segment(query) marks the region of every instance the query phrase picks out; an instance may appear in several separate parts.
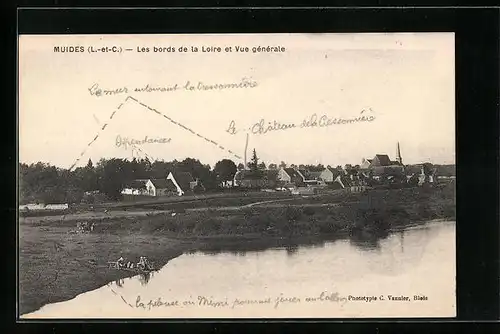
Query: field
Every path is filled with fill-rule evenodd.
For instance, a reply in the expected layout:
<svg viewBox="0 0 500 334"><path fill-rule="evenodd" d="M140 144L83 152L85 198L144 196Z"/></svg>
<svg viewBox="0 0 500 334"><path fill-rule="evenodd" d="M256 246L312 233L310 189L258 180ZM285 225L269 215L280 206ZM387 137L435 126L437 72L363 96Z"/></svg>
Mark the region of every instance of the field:
<svg viewBox="0 0 500 334"><path fill-rule="evenodd" d="M127 203L123 206L110 208L108 212L84 212L68 214L64 216L36 217L21 217L19 229L19 277L20 283L19 310L20 314L33 311L45 304L70 299L83 292L97 288L107 283L134 274L109 269L106 263L122 256L135 261L141 256L146 256L160 265L185 252L200 250L231 249L243 244L254 244L261 248L294 243L333 239L342 236L359 239L376 240L385 236L393 229L403 227L420 221L440 218L455 219L455 189L453 183L438 189L417 188L394 190L372 190L366 193L354 194L337 191L309 197L294 197L278 193L265 193L211 197L195 200L179 200L175 202ZM95 229L90 234L79 234L69 233L76 227L76 223L83 220L96 221Z"/></svg>

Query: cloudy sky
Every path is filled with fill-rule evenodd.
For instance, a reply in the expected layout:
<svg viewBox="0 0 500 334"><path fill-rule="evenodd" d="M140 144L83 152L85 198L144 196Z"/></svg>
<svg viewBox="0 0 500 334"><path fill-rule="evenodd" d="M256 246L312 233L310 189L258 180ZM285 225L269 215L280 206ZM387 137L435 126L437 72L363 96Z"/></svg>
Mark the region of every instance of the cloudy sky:
<svg viewBox="0 0 500 334"><path fill-rule="evenodd" d="M168 160L192 157L213 165L218 159L229 158L241 163L245 150L247 129L260 121L296 124L296 128L249 135L248 150L255 148L259 157L267 163L358 164L363 157L371 158L375 153L386 154L393 158L399 140L404 163L432 162L437 163L455 163L455 121L454 34L427 34L277 34L255 35L144 35L62 36L20 36L19 43L19 152L21 162L47 162L62 167L85 164L90 157L94 162L103 157L130 158L134 156ZM300 124L314 114L331 118L357 118L362 110L375 118L370 122L299 128ZM206 85L240 83L244 78L256 87L198 90L199 81ZM133 151L129 145L117 145L117 140L143 140L146 136L151 139L171 139L167 142L139 143ZM200 52L153 52L153 47L168 47L197 46ZM88 89L94 85L110 90L126 88L127 92L103 96L92 95ZM252 47L281 46L286 51L274 53L252 53ZM178 88L172 91L134 92L135 87L174 87ZM85 52L53 52L56 47L84 46ZM123 48L121 53L87 51L103 46ZM222 52L201 52L202 47L222 47ZM239 131L235 135L226 132L232 120ZM249 47L251 52L236 52L235 46ZM188 81L194 90L183 89ZM138 48L149 48L149 52L138 52ZM233 52L224 52L230 45Z"/></svg>

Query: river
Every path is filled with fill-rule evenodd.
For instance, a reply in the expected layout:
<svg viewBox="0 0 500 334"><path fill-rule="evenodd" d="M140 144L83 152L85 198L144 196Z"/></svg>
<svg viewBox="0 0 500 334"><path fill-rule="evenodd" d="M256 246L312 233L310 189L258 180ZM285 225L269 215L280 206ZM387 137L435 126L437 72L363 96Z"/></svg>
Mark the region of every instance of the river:
<svg viewBox="0 0 500 334"><path fill-rule="evenodd" d="M455 281L455 223L439 221L417 226L392 233L386 238L375 242L367 242L344 239L318 245L270 249L260 251L200 252L182 255L170 261L160 270L149 277L138 276L111 283L98 289L84 293L68 301L46 305L36 312L26 314L21 318L181 318L185 317L242 318L265 318L408 317L454 317L456 312Z"/></svg>

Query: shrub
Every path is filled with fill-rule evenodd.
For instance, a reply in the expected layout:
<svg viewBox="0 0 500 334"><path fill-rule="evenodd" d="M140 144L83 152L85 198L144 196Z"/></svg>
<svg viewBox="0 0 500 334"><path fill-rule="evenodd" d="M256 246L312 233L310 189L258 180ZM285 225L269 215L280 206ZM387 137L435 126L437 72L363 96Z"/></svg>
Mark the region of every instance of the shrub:
<svg viewBox="0 0 500 334"><path fill-rule="evenodd" d="M285 214L286 219L288 222L292 222L297 220L301 217L302 213L302 211L300 208L296 207L288 206L290 207L286 207Z"/></svg>
<svg viewBox="0 0 500 334"><path fill-rule="evenodd" d="M209 218L197 222L193 230L194 234L206 235L215 234L219 232L221 226L220 222L213 218Z"/></svg>
<svg viewBox="0 0 500 334"><path fill-rule="evenodd" d="M315 212L314 208L310 207L306 207L303 209L303 213L306 215L311 216L315 214Z"/></svg>

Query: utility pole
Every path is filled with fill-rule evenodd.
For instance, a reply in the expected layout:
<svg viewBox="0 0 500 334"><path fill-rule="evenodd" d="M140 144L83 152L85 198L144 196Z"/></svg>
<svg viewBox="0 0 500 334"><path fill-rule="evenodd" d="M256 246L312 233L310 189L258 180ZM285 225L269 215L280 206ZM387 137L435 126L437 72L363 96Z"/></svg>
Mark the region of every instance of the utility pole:
<svg viewBox="0 0 500 334"><path fill-rule="evenodd" d="M247 169L247 153L249 137L249 136L248 132L246 135L246 139L244 155L244 169Z"/></svg>

